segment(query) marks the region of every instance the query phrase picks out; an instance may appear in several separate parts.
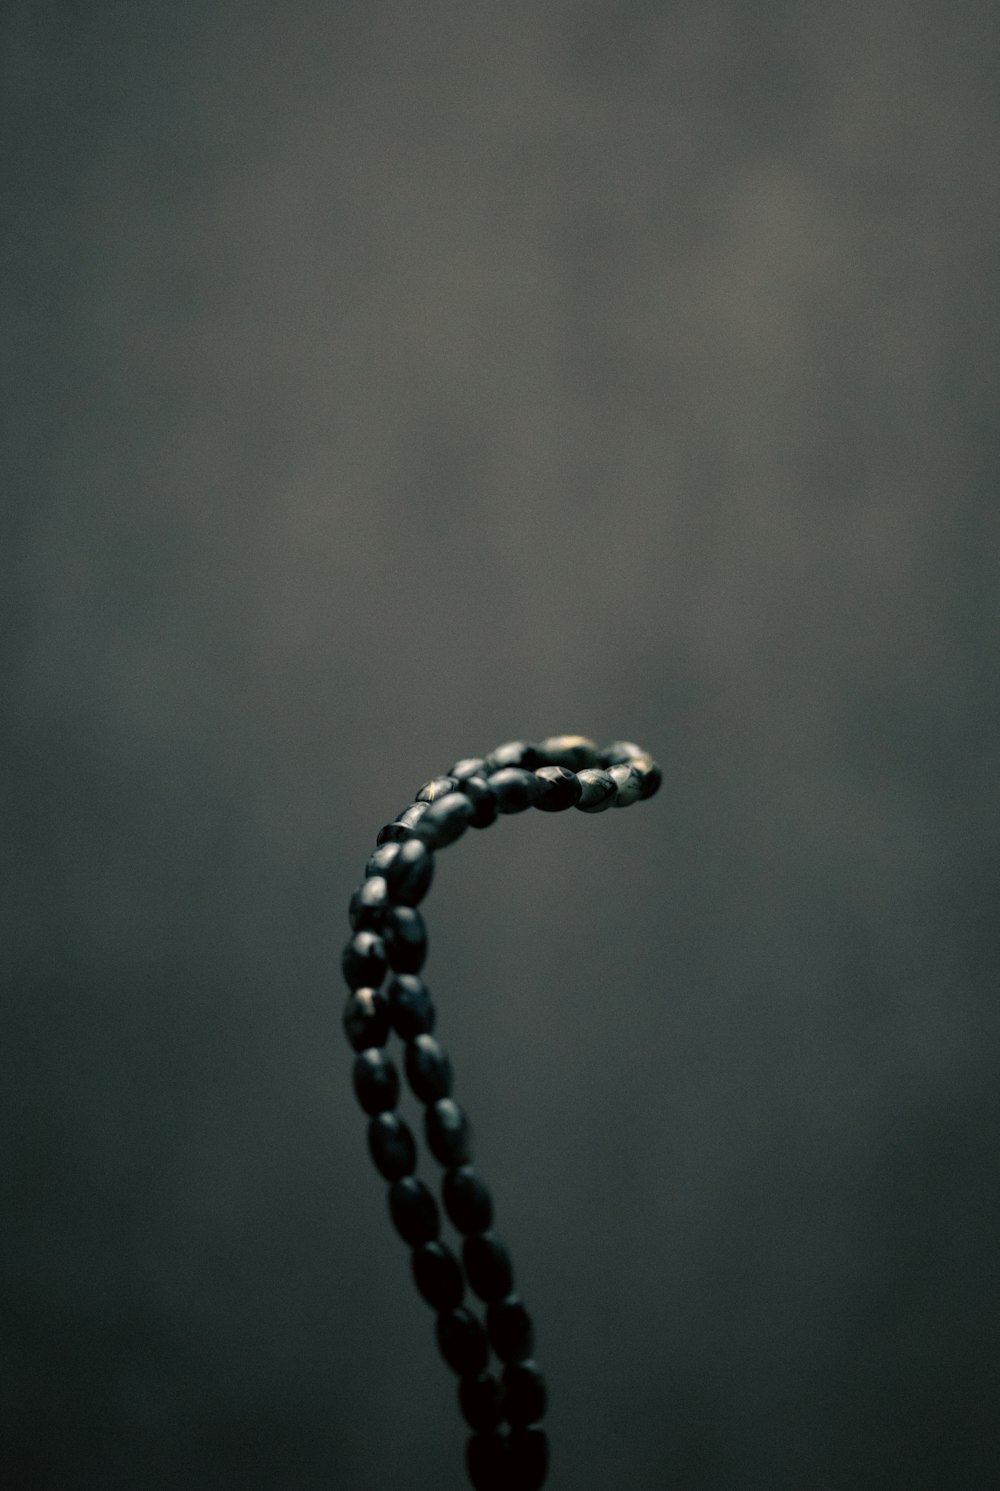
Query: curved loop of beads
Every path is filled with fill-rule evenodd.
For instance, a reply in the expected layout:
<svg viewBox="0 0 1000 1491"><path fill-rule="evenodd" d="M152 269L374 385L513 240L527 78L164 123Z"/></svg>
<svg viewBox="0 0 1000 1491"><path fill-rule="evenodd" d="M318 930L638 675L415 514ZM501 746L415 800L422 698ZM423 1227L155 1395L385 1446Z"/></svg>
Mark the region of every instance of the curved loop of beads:
<svg viewBox="0 0 1000 1491"><path fill-rule="evenodd" d="M382 829L349 908L352 936L343 950L342 969L349 991L342 1024L355 1056L353 1075L355 1096L368 1118L368 1146L375 1166L388 1184L389 1217L410 1248L414 1284L435 1313L438 1350L457 1376L459 1408L472 1432L465 1447L470 1484L479 1491L538 1491L548 1470L548 1440L540 1425L546 1409L546 1385L533 1355L534 1324L516 1288L510 1254L494 1228L493 1196L473 1160L472 1131L466 1112L452 1097L453 1073L447 1053L435 1035L436 1007L421 974L427 951L426 929L419 907L433 879L436 851L456 841L469 827L484 829L499 816L526 810L598 812L652 797L661 784L661 770L646 752L626 741L601 749L583 736L557 736L538 743L510 742L483 758L465 758L421 787L412 803ZM409 1087L422 1107L426 1147L443 1169L441 1203L460 1240L460 1257L441 1237L441 1215L435 1196L416 1175L418 1144L397 1108L401 1086L398 1071L386 1048L392 1031L404 1042L404 1071ZM467 1301L467 1287L485 1309L485 1323Z"/></svg>

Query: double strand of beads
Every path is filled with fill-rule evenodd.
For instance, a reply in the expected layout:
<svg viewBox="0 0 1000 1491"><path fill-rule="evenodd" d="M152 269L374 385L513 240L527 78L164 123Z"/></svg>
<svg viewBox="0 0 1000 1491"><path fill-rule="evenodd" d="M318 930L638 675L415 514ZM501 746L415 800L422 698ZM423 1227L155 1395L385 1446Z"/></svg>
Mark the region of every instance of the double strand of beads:
<svg viewBox="0 0 1000 1491"><path fill-rule="evenodd" d="M539 743L511 742L482 758L465 758L421 787L412 803L382 829L349 908L352 935L343 952L342 969L350 991L342 1023L355 1056L352 1082L358 1102L367 1115L371 1159L388 1184L388 1206L393 1225L409 1248L415 1286L435 1312L438 1351L458 1378L459 1409L472 1432L466 1444L466 1469L475 1491L538 1491L548 1470L548 1440L541 1424L546 1408L546 1385L533 1355L533 1322L515 1284L510 1254L494 1228L493 1196L474 1162L471 1128L465 1110L452 1098L453 1072L447 1053L435 1035L435 1005L422 975L428 939L420 907L433 879L436 851L456 841L469 828L484 829L499 816L525 810L598 812L652 797L661 784L661 771L649 755L633 744L619 741L602 751L583 736L558 736ZM461 1258L441 1236L441 1215L435 1196L417 1176L417 1145L411 1129L396 1110L400 1093L399 1071L385 1049L392 1031L405 1043L403 1066L409 1087L422 1106L426 1145L443 1170L441 1194L444 1211L459 1235ZM467 1288L485 1308L485 1318L467 1302Z"/></svg>

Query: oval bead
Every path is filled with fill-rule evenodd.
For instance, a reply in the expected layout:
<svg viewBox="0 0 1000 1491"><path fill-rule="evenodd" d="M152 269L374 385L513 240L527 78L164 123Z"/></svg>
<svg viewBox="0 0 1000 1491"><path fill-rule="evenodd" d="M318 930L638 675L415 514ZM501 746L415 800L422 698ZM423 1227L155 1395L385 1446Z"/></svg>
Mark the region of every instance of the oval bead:
<svg viewBox="0 0 1000 1491"><path fill-rule="evenodd" d="M473 1164L460 1164L444 1172L444 1180L441 1186L441 1199L453 1225L462 1233L487 1232L493 1223L493 1198L489 1187Z"/></svg>
<svg viewBox="0 0 1000 1491"><path fill-rule="evenodd" d="M406 807L397 816L396 821L407 828L415 828L425 815L429 804L415 801Z"/></svg>
<svg viewBox="0 0 1000 1491"><path fill-rule="evenodd" d="M583 812L594 813L603 811L611 806L617 793L616 784L607 770L587 768L578 773L578 780L581 786L581 795L576 807Z"/></svg>
<svg viewBox="0 0 1000 1491"><path fill-rule="evenodd" d="M459 1306L439 1313L436 1325L436 1334L439 1351L448 1365L461 1376L483 1374L489 1359L489 1345L482 1324L468 1309Z"/></svg>
<svg viewBox="0 0 1000 1491"><path fill-rule="evenodd" d="M466 778L483 774L486 765L485 758L462 758L449 769L448 775L459 783Z"/></svg>
<svg viewBox="0 0 1000 1491"><path fill-rule="evenodd" d="M471 1435L466 1442L466 1469L469 1482L475 1491L522 1491L521 1482L510 1480L507 1449L507 1436L497 1432L484 1431Z"/></svg>
<svg viewBox="0 0 1000 1491"><path fill-rule="evenodd" d="M388 961L394 972L418 973L425 961L427 952L427 936L423 917L415 908L403 905L390 907L384 919L383 936Z"/></svg>
<svg viewBox="0 0 1000 1491"><path fill-rule="evenodd" d="M420 838L412 837L398 844L396 853L384 876L388 900L399 905L416 906L424 898L432 882L435 866L434 854Z"/></svg>
<svg viewBox="0 0 1000 1491"><path fill-rule="evenodd" d="M634 743L625 741L616 741L599 752L600 763L607 767L617 764L629 762L646 754L641 747Z"/></svg>
<svg viewBox="0 0 1000 1491"><path fill-rule="evenodd" d="M470 824L474 815L474 809L470 799L458 790L428 804L418 828L419 837L433 849L444 847L456 841Z"/></svg>
<svg viewBox="0 0 1000 1491"><path fill-rule="evenodd" d="M634 769L639 772L642 782L640 793L640 800L646 800L652 797L659 789L662 783L662 772L658 764L647 753L635 759L632 763Z"/></svg>
<svg viewBox="0 0 1000 1491"><path fill-rule="evenodd" d="M642 776L631 762L612 765L608 770L616 785L616 793L612 806L619 808L629 806L640 798L642 787Z"/></svg>
<svg viewBox="0 0 1000 1491"><path fill-rule="evenodd" d="M501 1384L493 1374L487 1372L476 1376L463 1377L459 1386L459 1406L465 1421L474 1429L482 1430L494 1428L503 1418L504 1391Z"/></svg>
<svg viewBox="0 0 1000 1491"><path fill-rule="evenodd" d="M504 1397L504 1415L511 1426L525 1426L536 1423L544 1417L547 1405L547 1390L545 1380L535 1361L528 1359L522 1361L509 1363L503 1371Z"/></svg>
<svg viewBox="0 0 1000 1491"><path fill-rule="evenodd" d="M549 1449L548 1438L544 1430L536 1427L526 1428L513 1428L508 1435L506 1448L507 1462L505 1473L508 1478L506 1485L517 1487L517 1491L539 1491L546 1479L549 1462Z"/></svg>
<svg viewBox="0 0 1000 1491"><path fill-rule="evenodd" d="M415 801L430 803L456 790L457 778L449 776L441 776L432 779L422 785L415 797Z"/></svg>
<svg viewBox="0 0 1000 1491"><path fill-rule="evenodd" d="M425 1111L425 1133L428 1145L435 1158L443 1165L451 1167L466 1163L472 1159L472 1138L471 1125L463 1109L450 1098L443 1098L428 1106Z"/></svg>
<svg viewBox="0 0 1000 1491"><path fill-rule="evenodd" d="M493 1202L491 1193L479 1171L473 1166L465 1165L445 1171L442 1189L442 1198L445 1210L456 1229L463 1234L475 1234L485 1232L491 1227L493 1219Z"/></svg>
<svg viewBox="0 0 1000 1491"><path fill-rule="evenodd" d="M542 791L534 805L538 810L548 812L562 811L574 806L579 802L582 790L577 776L570 770L560 765L550 765L537 770L534 775L543 785Z"/></svg>
<svg viewBox="0 0 1000 1491"><path fill-rule="evenodd" d="M355 891L349 905L349 919L353 930L379 930L388 901L387 883L383 876L373 876L365 879Z"/></svg>
<svg viewBox="0 0 1000 1491"><path fill-rule="evenodd" d="M399 1096L399 1077L395 1066L381 1048L372 1048L360 1052L355 1060L353 1071L353 1082L355 1094L360 1105L367 1114L372 1115L395 1107Z"/></svg>
<svg viewBox="0 0 1000 1491"><path fill-rule="evenodd" d="M561 735L547 738L540 743L540 749L548 763L565 767L574 772L599 765L599 751L595 742L586 737L575 735Z"/></svg>
<svg viewBox="0 0 1000 1491"><path fill-rule="evenodd" d="M464 1294L464 1281L458 1259L447 1245L436 1239L418 1246L412 1254L411 1263L414 1280L418 1290L427 1303L437 1310L451 1309L460 1304Z"/></svg>
<svg viewBox="0 0 1000 1491"><path fill-rule="evenodd" d="M411 1247L434 1240L439 1235L440 1223L437 1204L432 1194L422 1182L411 1175L396 1180L389 1188L389 1205L391 1218L398 1233Z"/></svg>
<svg viewBox="0 0 1000 1491"><path fill-rule="evenodd" d="M416 1145L413 1133L397 1113L385 1111L372 1116L368 1128L368 1141L371 1157L380 1174L387 1180L394 1181L413 1173L416 1166Z"/></svg>
<svg viewBox="0 0 1000 1491"><path fill-rule="evenodd" d="M390 1027L390 1014L388 1000L377 989L361 988L352 991L347 1000L343 1016L343 1025L348 1041L354 1050L359 1052L367 1048L384 1046L388 1038Z"/></svg>
<svg viewBox="0 0 1000 1491"><path fill-rule="evenodd" d="M497 1356L506 1363L531 1358L534 1342L534 1330L530 1316L521 1298L516 1294L509 1294L506 1298L492 1301L487 1308L487 1328L490 1342Z"/></svg>
<svg viewBox="0 0 1000 1491"><path fill-rule="evenodd" d="M404 809L393 822L383 826L377 837L377 845L389 842L401 842L410 837L417 826L423 819L429 806L427 803L415 802Z"/></svg>
<svg viewBox="0 0 1000 1491"><path fill-rule="evenodd" d="M486 760L488 776L504 768L513 767L533 771L546 763L546 758L536 743L524 741L514 741L506 743L490 753Z"/></svg>
<svg viewBox="0 0 1000 1491"><path fill-rule="evenodd" d="M543 787L533 770L528 770L517 767L508 767L497 771L488 778L488 784L496 795L499 813L508 814L523 811L534 804L543 791Z"/></svg>
<svg viewBox="0 0 1000 1491"><path fill-rule="evenodd" d="M473 816L471 820L471 827L479 829L488 826L496 820L499 811L496 793L492 789L484 776L474 775L460 781L459 790L469 799L473 806Z"/></svg>
<svg viewBox="0 0 1000 1491"><path fill-rule="evenodd" d="M396 842L384 842L379 845L368 859L365 869L365 879L377 876L385 876L387 870L399 852L400 845Z"/></svg>
<svg viewBox="0 0 1000 1491"><path fill-rule="evenodd" d="M482 1301L500 1300L513 1292L513 1268L508 1249L494 1233L488 1231L480 1235L471 1235L467 1237L463 1246L463 1259L470 1286Z"/></svg>
<svg viewBox="0 0 1000 1491"><path fill-rule="evenodd" d="M417 1099L426 1104L450 1096L452 1085L452 1067L446 1052L439 1042L430 1034L420 1034L408 1043L405 1055L405 1068L408 1082Z"/></svg>
<svg viewBox="0 0 1000 1491"><path fill-rule="evenodd" d="M356 932L343 949L341 964L344 979L351 989L363 987L377 988L382 984L387 968L386 949L382 937L371 931Z"/></svg>
<svg viewBox="0 0 1000 1491"><path fill-rule="evenodd" d="M410 1040L419 1034L433 1032L436 1020L435 1007L428 988L420 978L411 974L399 973L392 978L388 986L390 1017L394 1030L403 1040Z"/></svg>

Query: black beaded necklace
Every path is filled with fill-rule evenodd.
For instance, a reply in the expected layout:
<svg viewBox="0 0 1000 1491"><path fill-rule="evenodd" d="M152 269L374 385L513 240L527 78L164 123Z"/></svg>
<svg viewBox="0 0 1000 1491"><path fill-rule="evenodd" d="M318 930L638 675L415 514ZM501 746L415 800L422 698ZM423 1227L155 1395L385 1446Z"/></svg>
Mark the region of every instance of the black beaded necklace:
<svg viewBox="0 0 1000 1491"><path fill-rule="evenodd" d="M436 1338L441 1355L458 1377L459 1407L472 1432L466 1444L466 1471L476 1491L538 1491L548 1470L548 1439L540 1424L546 1409L546 1385L533 1356L533 1324L515 1285L510 1255L494 1230L492 1195L473 1161L469 1118L452 1097L452 1068L445 1050L434 1035L435 1007L420 973L427 953L427 936L419 905L432 882L435 851L456 841L468 827L485 828L499 816L533 807L551 813L574 807L591 814L651 797L660 787L662 773L651 757L630 743L618 742L602 751L582 736L559 736L535 744L512 741L483 758L464 759L420 788L414 802L383 828L348 911L353 932L341 959L350 992L342 1023L354 1052L353 1089L368 1118L368 1145L376 1168L389 1183L388 1202L393 1225L412 1251L412 1272L419 1292L436 1313ZM395 1110L401 1089L396 1067L384 1050L392 1029L405 1043L404 1069L411 1090L424 1107L426 1145L444 1170L442 1196L445 1211L462 1239L462 1263L440 1236L440 1212L431 1191L415 1176L417 1153L413 1132ZM464 1302L466 1282L486 1308L485 1325ZM501 1365L499 1378L490 1368L492 1350Z"/></svg>

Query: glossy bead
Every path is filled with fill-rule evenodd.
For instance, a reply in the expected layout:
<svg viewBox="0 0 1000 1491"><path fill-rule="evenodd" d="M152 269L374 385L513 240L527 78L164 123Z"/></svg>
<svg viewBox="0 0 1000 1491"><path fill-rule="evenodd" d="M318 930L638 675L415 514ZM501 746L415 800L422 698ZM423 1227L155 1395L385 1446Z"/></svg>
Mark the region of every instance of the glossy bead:
<svg viewBox="0 0 1000 1491"><path fill-rule="evenodd" d="M355 1094L360 1105L367 1114L372 1115L394 1108L399 1098L399 1079L397 1071L393 1063L379 1047L360 1051L355 1060L353 1071L353 1082Z"/></svg>
<svg viewBox="0 0 1000 1491"><path fill-rule="evenodd" d="M381 845L388 842L400 842L412 836L413 831L426 814L429 804L416 802L403 810L394 821L383 826L377 837L377 844Z"/></svg>
<svg viewBox="0 0 1000 1491"><path fill-rule="evenodd" d="M474 815L474 806L462 791L455 791L429 804L418 826L419 837L433 849L444 847L456 841L470 824Z"/></svg>
<svg viewBox="0 0 1000 1491"><path fill-rule="evenodd" d="M615 798L617 790L615 782L606 770L589 768L583 770L577 775L581 788L581 796L576 806L583 812L594 813L603 811L611 806Z"/></svg>
<svg viewBox="0 0 1000 1491"><path fill-rule="evenodd" d="M415 801L430 803L442 797L456 789L457 779L450 776L440 776L425 782L416 795Z"/></svg>
<svg viewBox="0 0 1000 1491"><path fill-rule="evenodd" d="M468 1280L472 1289L484 1301L498 1300L510 1295L513 1289L513 1268L508 1249L493 1232L488 1231L480 1235L471 1235L467 1237L463 1246L463 1259Z"/></svg>
<svg viewBox="0 0 1000 1491"><path fill-rule="evenodd" d="M349 919L353 930L379 930L385 910L388 904L387 883L383 876L374 876L365 879L353 894L349 906Z"/></svg>
<svg viewBox="0 0 1000 1491"><path fill-rule="evenodd" d="M466 1308L459 1306L439 1313L436 1325L436 1332L438 1347L443 1358L450 1367L461 1376L483 1374L489 1361L489 1347L486 1334L480 1321Z"/></svg>
<svg viewBox="0 0 1000 1491"><path fill-rule="evenodd" d="M499 770L488 778L489 785L497 797L498 809L501 814L509 814L525 810L535 802L544 790L542 784L533 771L515 767L509 767Z"/></svg>
<svg viewBox="0 0 1000 1491"><path fill-rule="evenodd" d="M449 769L448 776L459 782L467 778L484 774L485 758L462 758Z"/></svg>
<svg viewBox="0 0 1000 1491"><path fill-rule="evenodd" d="M600 762L606 767L617 764L631 761L644 755L642 748L635 743L624 741L616 741L599 752Z"/></svg>
<svg viewBox="0 0 1000 1491"><path fill-rule="evenodd" d="M471 1125L463 1109L450 1098L442 1098L425 1109L425 1133L428 1145L433 1155L442 1165L452 1167L467 1163L472 1159L472 1140Z"/></svg>
<svg viewBox="0 0 1000 1491"><path fill-rule="evenodd" d="M394 972L418 973L425 961L427 952L427 936L424 921L419 911L411 906L390 906L384 918L383 937L388 961Z"/></svg>
<svg viewBox="0 0 1000 1491"><path fill-rule="evenodd" d="M546 763L545 756L535 743L523 741L513 741L505 744L490 753L487 759L488 777L503 768L514 767L532 771Z"/></svg>
<svg viewBox="0 0 1000 1491"><path fill-rule="evenodd" d="M548 1472L549 1458L548 1438L544 1430L536 1427L526 1428L513 1428L508 1435L506 1448L507 1458L506 1473L508 1477L507 1485L521 1491L539 1491L544 1484Z"/></svg>
<svg viewBox="0 0 1000 1491"><path fill-rule="evenodd" d="M348 997L343 1016L343 1025L348 1041L355 1051L384 1046L388 1038L390 1027L390 1014L388 1000L377 989L361 988L353 991Z"/></svg>
<svg viewBox="0 0 1000 1491"><path fill-rule="evenodd" d="M578 778L573 771L557 764L539 768L535 773L536 778L543 784L543 789L534 806L541 811L550 812L562 811L576 805L580 799L582 790Z"/></svg>
<svg viewBox="0 0 1000 1491"><path fill-rule="evenodd" d="M386 949L382 937L371 931L358 931L346 945L343 951L341 963L343 975L349 987L353 989L364 987L376 988L380 986L385 975L387 966Z"/></svg>
<svg viewBox="0 0 1000 1491"><path fill-rule="evenodd" d="M437 1310L450 1309L460 1304L464 1294L464 1283L461 1267L456 1256L446 1244L436 1240L419 1245L412 1253L411 1264L414 1280L418 1290L427 1303Z"/></svg>
<svg viewBox="0 0 1000 1491"><path fill-rule="evenodd" d="M398 973L389 981L388 990L390 1016L393 1028L402 1039L409 1040L422 1033L429 1033L433 1031L436 1019L436 1012L429 990L422 980L412 974Z"/></svg>
<svg viewBox="0 0 1000 1491"><path fill-rule="evenodd" d="M493 1203L490 1191L479 1171L473 1166L465 1165L446 1170L443 1181L442 1198L446 1212L456 1229L463 1234L475 1234L487 1231L493 1223Z"/></svg>
<svg viewBox="0 0 1000 1491"><path fill-rule="evenodd" d="M368 860L365 869L365 877L385 876L387 870L397 855L400 847L399 843L393 841L380 843Z"/></svg>
<svg viewBox="0 0 1000 1491"><path fill-rule="evenodd" d="M489 1372L474 1376L465 1376L459 1384L459 1405L463 1416L471 1428L481 1430L494 1428L503 1416L504 1391L499 1381Z"/></svg>
<svg viewBox="0 0 1000 1491"><path fill-rule="evenodd" d="M440 1228L439 1214L437 1204L432 1194L422 1182L411 1175L396 1180L389 1188L389 1205L391 1218L399 1235L412 1247L437 1239Z"/></svg>
<svg viewBox="0 0 1000 1491"><path fill-rule="evenodd" d="M511 1425L524 1426L536 1423L544 1417L547 1404L547 1391L544 1378L535 1361L529 1359L508 1364L503 1371L504 1395L504 1415Z"/></svg>
<svg viewBox="0 0 1000 1491"><path fill-rule="evenodd" d="M452 1085L452 1067L446 1051L431 1034L419 1034L407 1044L405 1056L405 1068L408 1082L417 1099L426 1104L450 1096Z"/></svg>
<svg viewBox="0 0 1000 1491"><path fill-rule="evenodd" d="M413 1133L397 1113L385 1111L372 1116L368 1128L368 1142L370 1154L377 1169L386 1180L393 1181L412 1174L416 1165L416 1145Z"/></svg>
<svg viewBox="0 0 1000 1491"><path fill-rule="evenodd" d="M547 738L540 743L540 749L547 763L565 767L574 772L578 772L582 769L596 767L599 763L599 752L596 743L588 738L577 735L561 735Z"/></svg>
<svg viewBox="0 0 1000 1491"><path fill-rule="evenodd" d="M532 1322L524 1303L517 1294L509 1294L506 1298L492 1301L487 1309L487 1326L490 1342L497 1356L504 1362L519 1361L531 1357L534 1343L534 1332Z"/></svg>
<svg viewBox="0 0 1000 1491"><path fill-rule="evenodd" d="M474 811L470 826L481 829L488 826L496 820L499 811L496 794L484 776L474 775L462 780L459 785L459 790L468 797L473 806Z"/></svg>
<svg viewBox="0 0 1000 1491"><path fill-rule="evenodd" d="M629 806L640 798L642 787L642 776L631 762L612 765L608 770L616 785L616 794L612 805L619 808Z"/></svg>
<svg viewBox="0 0 1000 1491"><path fill-rule="evenodd" d="M646 800L652 797L659 789L662 783L662 770L649 754L645 754L632 761L633 768L639 772L642 779L642 784L640 792L640 800Z"/></svg>
<svg viewBox="0 0 1000 1491"><path fill-rule="evenodd" d="M469 1437L466 1444L466 1469L469 1481L475 1491L521 1491L520 1482L510 1480L508 1467L507 1436L497 1432L477 1432Z"/></svg>
<svg viewBox="0 0 1000 1491"><path fill-rule="evenodd" d="M435 862L433 853L419 837L413 837L398 844L396 853L385 873L388 900L395 904L411 906L417 906L428 891L434 875Z"/></svg>

